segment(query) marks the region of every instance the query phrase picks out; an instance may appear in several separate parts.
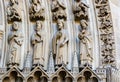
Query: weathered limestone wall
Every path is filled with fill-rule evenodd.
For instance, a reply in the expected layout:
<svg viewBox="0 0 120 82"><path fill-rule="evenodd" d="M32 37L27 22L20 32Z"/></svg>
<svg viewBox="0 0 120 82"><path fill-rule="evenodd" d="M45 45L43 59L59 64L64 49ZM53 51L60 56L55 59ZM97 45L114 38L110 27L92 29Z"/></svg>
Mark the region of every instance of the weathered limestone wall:
<svg viewBox="0 0 120 82"><path fill-rule="evenodd" d="M116 58L117 62L117 66L120 70L120 53L119 55L120 49L120 35L119 37L120 33L120 12L119 14L120 8L120 0L109 0L110 4L111 11L112 15L113 24L115 36L115 42L116 40L115 44L116 43L115 47L116 45Z"/></svg>

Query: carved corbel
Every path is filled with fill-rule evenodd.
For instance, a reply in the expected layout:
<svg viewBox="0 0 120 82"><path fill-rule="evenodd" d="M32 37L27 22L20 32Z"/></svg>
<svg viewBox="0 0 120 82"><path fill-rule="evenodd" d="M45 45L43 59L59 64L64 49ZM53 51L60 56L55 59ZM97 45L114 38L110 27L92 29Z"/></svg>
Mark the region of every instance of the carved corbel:
<svg viewBox="0 0 120 82"><path fill-rule="evenodd" d="M45 20L45 8L43 6L41 1L37 0L32 0L31 7L30 5L29 11L29 15L31 16L29 16L31 21Z"/></svg>
<svg viewBox="0 0 120 82"><path fill-rule="evenodd" d="M58 0L52 0L52 4L51 9L52 13L52 17L54 21L61 19L62 19L66 20L67 16L65 9L66 10L65 4L62 2Z"/></svg>

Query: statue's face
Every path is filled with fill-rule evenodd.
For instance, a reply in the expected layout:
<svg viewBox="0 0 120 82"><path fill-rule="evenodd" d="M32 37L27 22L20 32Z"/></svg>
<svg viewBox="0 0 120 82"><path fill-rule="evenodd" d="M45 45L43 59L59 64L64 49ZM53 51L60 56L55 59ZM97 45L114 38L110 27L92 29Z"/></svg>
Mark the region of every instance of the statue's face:
<svg viewBox="0 0 120 82"><path fill-rule="evenodd" d="M15 21L13 24L13 28L14 30L18 30L18 28L19 28L17 23Z"/></svg>
<svg viewBox="0 0 120 82"><path fill-rule="evenodd" d="M42 23L39 21L37 21L36 26L36 30L38 30L42 29Z"/></svg>
<svg viewBox="0 0 120 82"><path fill-rule="evenodd" d="M58 29L61 30L64 26L62 21L58 21Z"/></svg>
<svg viewBox="0 0 120 82"><path fill-rule="evenodd" d="M13 5L15 2L15 0L10 0Z"/></svg>

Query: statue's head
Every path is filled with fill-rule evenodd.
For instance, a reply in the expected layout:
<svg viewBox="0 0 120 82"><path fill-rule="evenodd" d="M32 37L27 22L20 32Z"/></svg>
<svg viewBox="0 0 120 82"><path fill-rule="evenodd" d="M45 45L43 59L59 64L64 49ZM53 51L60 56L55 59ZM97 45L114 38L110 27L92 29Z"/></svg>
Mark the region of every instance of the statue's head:
<svg viewBox="0 0 120 82"><path fill-rule="evenodd" d="M40 31L38 30L42 29L42 22L41 21L37 21L36 24L36 31Z"/></svg>
<svg viewBox="0 0 120 82"><path fill-rule="evenodd" d="M32 3L37 4L41 2L38 0L32 0Z"/></svg>
<svg viewBox="0 0 120 82"><path fill-rule="evenodd" d="M57 21L58 29L59 30L60 30L64 28L64 21L63 20L59 20Z"/></svg>
<svg viewBox="0 0 120 82"><path fill-rule="evenodd" d="M16 0L10 0L10 5L18 4L18 1Z"/></svg>
<svg viewBox="0 0 120 82"><path fill-rule="evenodd" d="M12 25L13 30L17 31L19 28L18 22L14 22Z"/></svg>

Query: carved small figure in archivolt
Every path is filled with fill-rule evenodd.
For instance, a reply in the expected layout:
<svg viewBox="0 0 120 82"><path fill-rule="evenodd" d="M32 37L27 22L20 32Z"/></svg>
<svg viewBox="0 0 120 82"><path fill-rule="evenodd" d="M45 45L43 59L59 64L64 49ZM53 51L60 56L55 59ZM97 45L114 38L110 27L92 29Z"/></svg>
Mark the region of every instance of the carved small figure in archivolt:
<svg viewBox="0 0 120 82"><path fill-rule="evenodd" d="M115 61L114 52L114 45L113 47L114 43L114 42L111 36L113 35L106 35L105 34L101 35L102 39L101 37L102 43L102 49L101 47L102 51L102 55L104 59L103 62L105 64L109 64L114 62Z"/></svg>
<svg viewBox="0 0 120 82"><path fill-rule="evenodd" d="M109 15L109 13L107 16L100 18L100 23L101 21L100 28L102 34L107 34L112 33L112 24L110 19L108 18L110 18Z"/></svg>
<svg viewBox="0 0 120 82"><path fill-rule="evenodd" d="M41 1L37 0L32 0L32 2L31 6L29 10L30 18L30 20L34 21L35 19L35 21L40 20L44 20L45 18L45 10L43 6Z"/></svg>
<svg viewBox="0 0 120 82"><path fill-rule="evenodd" d="M78 36L78 37L80 40L80 56L81 64L83 65L87 64L85 63L91 64L92 60L92 55L91 57L92 53L91 44L91 39L86 35L86 31L85 30L81 32L80 32Z"/></svg>
<svg viewBox="0 0 120 82"><path fill-rule="evenodd" d="M100 6L99 9L98 13L98 17L104 17L108 15L109 13L108 8L107 10L107 6Z"/></svg>
<svg viewBox="0 0 120 82"><path fill-rule="evenodd" d="M18 1L16 0L10 0L10 4L7 8L7 18L8 22L21 21L21 17L20 8L18 6Z"/></svg>
<svg viewBox="0 0 120 82"><path fill-rule="evenodd" d="M18 30L20 29L18 23L16 22L14 22L12 28L12 34L10 34L8 39L9 45L9 47L10 51L9 49L10 57L9 64L10 64L14 65L12 64L16 65L14 64L19 65L20 63L21 53L21 49L23 42L23 36L21 32Z"/></svg>
<svg viewBox="0 0 120 82"><path fill-rule="evenodd" d="M35 31L36 31L34 35L33 33L32 40L32 44L34 48L32 49L34 50L33 53L34 51L33 56L34 54L33 58L34 56L33 61L33 65L35 65L39 64L43 66L44 59L43 56L43 37L44 37L42 33L42 26L43 28L42 23L41 21L37 21L36 24L36 26Z"/></svg>
<svg viewBox="0 0 120 82"><path fill-rule="evenodd" d="M66 8L64 4L64 3L59 0L52 0L52 8L53 16L53 20L62 19L66 20L65 19L67 18L65 10Z"/></svg>
<svg viewBox="0 0 120 82"><path fill-rule="evenodd" d="M67 60L68 56L68 41L69 43L68 33L64 27L64 21L62 20L60 20L57 22L58 26L58 30L54 37L53 38L53 53L56 58L56 63L57 65L61 65L63 61L66 65L68 62L68 58Z"/></svg>

